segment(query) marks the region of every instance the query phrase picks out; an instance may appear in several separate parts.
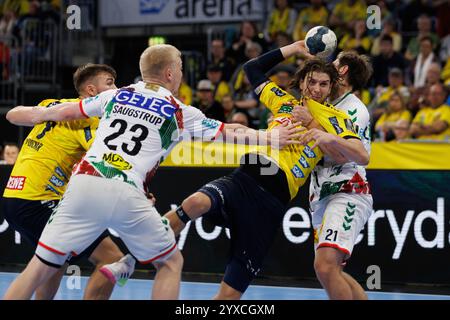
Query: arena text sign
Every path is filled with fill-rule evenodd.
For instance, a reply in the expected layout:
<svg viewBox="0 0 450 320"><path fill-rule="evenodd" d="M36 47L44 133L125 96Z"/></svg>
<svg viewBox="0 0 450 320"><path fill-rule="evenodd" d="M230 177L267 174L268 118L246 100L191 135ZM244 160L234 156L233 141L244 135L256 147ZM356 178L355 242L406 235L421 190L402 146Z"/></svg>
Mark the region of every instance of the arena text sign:
<svg viewBox="0 0 450 320"><path fill-rule="evenodd" d="M365 228L359 235L357 239L357 245L364 240L369 247L376 246L377 235L376 228L377 224L386 219L390 227L391 234L383 234L378 236L386 237L391 236L395 242L394 250L390 253L393 260L397 260L401 257L407 237L414 237L416 243L421 247L427 249L444 249L445 245L450 245L450 232L445 238L445 233L444 226L449 223L446 219L445 214L445 201L443 197L436 198L436 208L431 209L418 212L412 209L408 210L405 214L399 212L397 213L390 209L381 209L373 212L368 221ZM304 209L300 207L292 207L285 214L282 225L283 233L288 241L295 244L301 244L305 242L313 236L311 219L311 215ZM189 222L180 235L179 248L183 249L189 232L194 229L198 236L205 240L210 241L215 240L223 231L229 239L230 235L228 228L216 227L211 231L206 231L201 217L193 222ZM435 237L431 238L425 238L423 230L425 222L434 224L436 229ZM172 209L176 209L177 205L172 205Z"/></svg>

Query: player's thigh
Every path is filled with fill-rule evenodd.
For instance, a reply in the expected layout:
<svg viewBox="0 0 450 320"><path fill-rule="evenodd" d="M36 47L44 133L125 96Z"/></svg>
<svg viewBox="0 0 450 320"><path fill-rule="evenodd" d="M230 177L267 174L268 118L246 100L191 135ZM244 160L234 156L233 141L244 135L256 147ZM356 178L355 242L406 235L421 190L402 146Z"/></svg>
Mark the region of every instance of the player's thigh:
<svg viewBox="0 0 450 320"><path fill-rule="evenodd" d="M46 225L42 233L36 253L43 259L51 263L57 264L61 264L70 256L76 256L80 254L100 236L107 227L107 222L116 202L114 192L108 185L108 181L102 178L83 175L73 177L63 198L53 212Z"/></svg>
<svg viewBox="0 0 450 320"><path fill-rule="evenodd" d="M236 274L239 264L242 269L242 280L246 277L251 281L258 273L269 250L272 245L278 230L281 225L285 211L285 207L274 197L256 185L254 186L250 185L245 185L245 192L242 192L242 198L236 197L236 203L233 204L233 211L231 214L231 253L230 266L236 270L232 272ZM229 284L228 279L232 279L227 276L225 278L225 282ZM241 289L231 284L231 286L242 292Z"/></svg>
<svg viewBox="0 0 450 320"><path fill-rule="evenodd" d="M323 212L321 223L317 224L318 219L320 215L315 220L313 215L313 222L315 234L315 249L326 247L334 248L343 252L347 259L351 254L357 238L368 219L372 211L372 199L370 195L351 194L340 193L330 196L324 204L322 208L318 208L317 212Z"/></svg>
<svg viewBox="0 0 450 320"><path fill-rule="evenodd" d="M131 253L137 260L143 264L147 264L166 259L175 252L176 247L176 243L173 231L170 227L167 219L163 219L149 200L138 190L134 187L130 186L130 188L125 188L121 196L121 201L122 205L116 208L113 217L113 225L111 226L120 236Z"/></svg>
<svg viewBox="0 0 450 320"><path fill-rule="evenodd" d="M3 214L9 225L23 237L33 245L36 246L41 235L53 210L57 205L59 201L57 200L45 200L41 201L37 200L28 200L16 198L2 198L3 209Z"/></svg>
<svg viewBox="0 0 450 320"><path fill-rule="evenodd" d="M230 217L240 201L241 196L239 194L239 186L230 177L226 176L210 182L201 187L197 192L197 194L201 194L203 198L208 198L209 208L203 215L206 220L216 225L220 226L229 227L230 221Z"/></svg>

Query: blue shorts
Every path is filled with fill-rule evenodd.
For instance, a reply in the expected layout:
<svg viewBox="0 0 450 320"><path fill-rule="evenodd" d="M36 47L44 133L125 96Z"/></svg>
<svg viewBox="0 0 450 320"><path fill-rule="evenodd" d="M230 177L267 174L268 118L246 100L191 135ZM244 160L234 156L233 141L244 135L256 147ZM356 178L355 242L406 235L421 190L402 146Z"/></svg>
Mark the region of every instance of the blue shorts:
<svg viewBox="0 0 450 320"><path fill-rule="evenodd" d="M210 211L202 216L207 220L215 224L229 228L231 241L228 260L223 281L235 289L243 293L260 270L264 259L273 241L285 213L286 207L279 199L266 191L251 177L238 168L231 174L208 183L198 190L208 196L212 203Z"/></svg>

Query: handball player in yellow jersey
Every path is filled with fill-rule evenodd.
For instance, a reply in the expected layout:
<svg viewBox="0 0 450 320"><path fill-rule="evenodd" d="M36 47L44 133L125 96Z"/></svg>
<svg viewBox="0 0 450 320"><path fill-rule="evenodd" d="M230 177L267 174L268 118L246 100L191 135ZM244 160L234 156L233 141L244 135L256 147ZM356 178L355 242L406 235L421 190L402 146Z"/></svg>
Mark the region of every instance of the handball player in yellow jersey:
<svg viewBox="0 0 450 320"><path fill-rule="evenodd" d="M308 55L303 40L290 45L274 50L246 63L244 69L261 102L273 113L274 118L269 127L269 131L283 123L293 123L293 105L305 105L314 117L314 125L337 136L337 148L327 145L327 141L313 141L305 145L289 145L278 151L269 148L256 150L243 156L240 167L229 175L210 182L182 202L181 206L165 215L169 219L176 234L182 230L187 222L202 215L215 224L230 228L231 244L225 274L215 299L240 299L250 283L259 271L285 213L287 205L297 194L300 188L306 181L312 170L321 159L325 150L332 156L341 156L349 146L348 139L354 139L360 142L349 117L325 102L338 80L338 74L334 66L317 59L308 60L296 74L294 83L301 91L303 95L300 102L267 78L266 73L285 59L297 54ZM362 142L359 149L364 150ZM320 143L320 149L316 146Z"/></svg>
<svg viewBox="0 0 450 320"><path fill-rule="evenodd" d="M36 125L26 138L20 152L16 163L13 169L3 195L3 212L7 221L11 227L17 231L34 246L38 245L39 238L46 224L64 193L72 171L72 167L78 162L91 145L99 122L98 117L74 121L57 123L51 121ZM72 264L85 255L96 267L85 289L84 299L109 299L114 286L98 271L102 266L116 261L122 258L123 254L111 239L106 230L93 244L82 253L68 261ZM38 104L44 108L49 108L60 103L79 100L85 98L95 96L104 91L115 88L116 71L108 65L88 64L78 68L73 77L75 87L81 99L47 99ZM66 268L64 267L36 291L35 299L52 299L56 293ZM134 259L127 255L126 260L130 268L134 268Z"/></svg>

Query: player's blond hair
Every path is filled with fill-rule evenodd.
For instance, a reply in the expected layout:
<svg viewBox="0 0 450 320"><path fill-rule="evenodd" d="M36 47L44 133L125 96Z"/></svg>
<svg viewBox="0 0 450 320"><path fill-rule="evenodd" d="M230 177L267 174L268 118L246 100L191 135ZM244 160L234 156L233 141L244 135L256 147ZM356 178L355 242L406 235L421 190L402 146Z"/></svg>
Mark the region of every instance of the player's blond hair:
<svg viewBox="0 0 450 320"><path fill-rule="evenodd" d="M140 61L140 69L143 79L150 77L159 77L163 75L163 71L168 67L174 64L181 55L181 52L175 47L171 45L165 44L158 45L154 45L149 47L141 54Z"/></svg>

